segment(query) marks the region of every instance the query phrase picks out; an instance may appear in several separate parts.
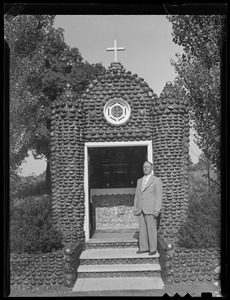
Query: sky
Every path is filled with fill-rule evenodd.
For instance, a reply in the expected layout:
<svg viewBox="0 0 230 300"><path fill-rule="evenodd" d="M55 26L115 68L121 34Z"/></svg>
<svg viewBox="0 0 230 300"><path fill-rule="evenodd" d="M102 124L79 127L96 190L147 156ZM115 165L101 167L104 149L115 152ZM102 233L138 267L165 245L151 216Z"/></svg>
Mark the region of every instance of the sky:
<svg viewBox="0 0 230 300"><path fill-rule="evenodd" d="M175 53L183 53L183 49L172 41L172 25L167 19L165 15L56 15L54 25L55 29L60 28L64 29L64 37L66 44L73 48L78 48L83 60L92 64L101 63L107 69L114 60L114 51L106 51L106 48L113 47L116 39L118 47L124 47L125 51L118 51L118 61L122 64L126 71L131 71L132 74L136 74L145 80L155 93L159 96L165 85L169 81L173 82L177 75L174 71L173 67L170 62L171 59L176 60ZM30 154L21 167L21 176L38 175L44 171L46 167L46 160L34 160ZM191 132L190 139L190 153L193 163L197 162L201 151L193 141L194 132Z"/></svg>
<svg viewBox="0 0 230 300"><path fill-rule="evenodd" d="M65 30L64 35L65 41L69 46L78 48L84 60L90 63L102 63L107 69L114 60L114 52L106 51L106 48L113 47L114 40L117 40L117 47L125 47L125 51L118 51L118 60L126 70L137 75L145 80L158 96L163 89L166 82L174 80L175 76L174 70L170 63L170 59L175 57L175 52L182 52L182 48L172 42L171 30L171 24L164 15L77 15L60 15L55 18L54 28L60 27Z"/></svg>

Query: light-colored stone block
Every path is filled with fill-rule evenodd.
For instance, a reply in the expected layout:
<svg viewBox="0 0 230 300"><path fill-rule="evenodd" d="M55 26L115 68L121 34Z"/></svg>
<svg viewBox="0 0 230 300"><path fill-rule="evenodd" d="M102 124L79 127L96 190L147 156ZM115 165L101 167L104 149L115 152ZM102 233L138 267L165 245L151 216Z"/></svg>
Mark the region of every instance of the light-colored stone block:
<svg viewBox="0 0 230 300"><path fill-rule="evenodd" d="M72 290L73 292L94 291L98 291L117 290L115 291L124 290L150 290L163 289L164 285L162 279L157 277L118 277L116 278L79 278L76 283Z"/></svg>

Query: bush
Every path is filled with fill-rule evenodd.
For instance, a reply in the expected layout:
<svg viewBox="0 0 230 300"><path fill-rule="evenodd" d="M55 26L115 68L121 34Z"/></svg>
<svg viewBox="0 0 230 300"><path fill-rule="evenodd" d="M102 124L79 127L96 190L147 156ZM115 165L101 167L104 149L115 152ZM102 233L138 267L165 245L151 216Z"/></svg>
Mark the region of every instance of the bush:
<svg viewBox="0 0 230 300"><path fill-rule="evenodd" d="M179 230L178 235L178 239L177 244L182 247L189 248L199 248L220 247L221 229L221 205L220 196L214 193L210 194L206 193L201 196L199 201L194 201L194 199L191 201L188 209L186 222L184 222Z"/></svg>
<svg viewBox="0 0 230 300"><path fill-rule="evenodd" d="M12 172L12 174L10 174L10 193L11 203L16 201L19 199L21 199L32 196L41 195L45 194L47 191L45 175L45 173L38 176L33 176L21 177L16 174Z"/></svg>
<svg viewBox="0 0 230 300"><path fill-rule="evenodd" d="M64 246L61 243L62 237L60 232L56 229L54 227L52 223L51 210L51 199L48 195L44 195L39 197L32 197L26 198L23 202L19 204L14 206L11 210L10 233L10 242L11 252L18 253L42 253L51 252L51 251L60 249Z"/></svg>

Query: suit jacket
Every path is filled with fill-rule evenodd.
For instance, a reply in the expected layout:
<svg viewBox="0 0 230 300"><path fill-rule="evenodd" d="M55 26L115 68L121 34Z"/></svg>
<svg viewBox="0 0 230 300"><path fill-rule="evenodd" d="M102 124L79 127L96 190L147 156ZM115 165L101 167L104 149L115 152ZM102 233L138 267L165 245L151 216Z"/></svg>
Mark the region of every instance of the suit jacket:
<svg viewBox="0 0 230 300"><path fill-rule="evenodd" d="M152 214L155 212L159 213L161 209L162 203L162 182L160 178L153 175L151 175L143 191L142 192L142 187L143 177L139 179L138 178L137 184L134 201L134 210L138 213L136 214L140 214L143 209L144 213L148 214Z"/></svg>

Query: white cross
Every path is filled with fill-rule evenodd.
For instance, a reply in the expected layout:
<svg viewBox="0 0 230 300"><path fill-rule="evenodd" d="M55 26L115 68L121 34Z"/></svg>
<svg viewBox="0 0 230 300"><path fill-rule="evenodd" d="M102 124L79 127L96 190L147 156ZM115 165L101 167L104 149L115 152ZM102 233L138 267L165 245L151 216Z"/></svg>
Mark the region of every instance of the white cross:
<svg viewBox="0 0 230 300"><path fill-rule="evenodd" d="M114 51L114 61L117 62L117 51L122 51L126 49L123 47L117 47L117 42L118 41L114 40L114 47L112 48L106 48L107 51Z"/></svg>

